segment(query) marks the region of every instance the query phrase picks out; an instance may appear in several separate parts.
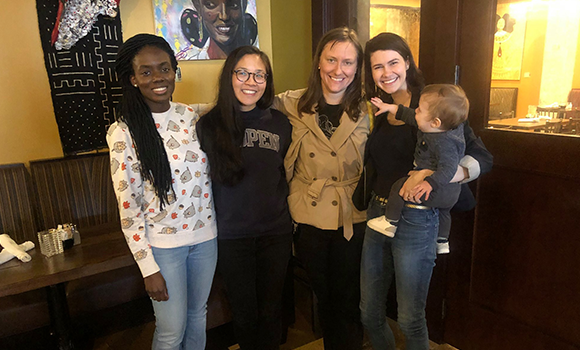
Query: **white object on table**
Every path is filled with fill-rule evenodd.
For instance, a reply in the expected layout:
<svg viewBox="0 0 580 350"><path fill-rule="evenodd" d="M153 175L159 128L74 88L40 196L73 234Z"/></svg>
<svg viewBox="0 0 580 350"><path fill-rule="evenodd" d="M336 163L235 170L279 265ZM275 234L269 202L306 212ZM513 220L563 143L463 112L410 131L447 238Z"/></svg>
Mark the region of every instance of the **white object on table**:
<svg viewBox="0 0 580 350"><path fill-rule="evenodd" d="M30 255L26 253L26 250L22 249L9 235L5 234L0 234L0 245L5 248L1 253L7 253L12 255L16 257L23 262L29 262L31 259ZM28 242L32 244L32 249L35 245L31 242ZM8 259L9 260L12 258Z"/></svg>
<svg viewBox="0 0 580 350"><path fill-rule="evenodd" d="M525 117L527 118L522 118L518 119L518 122L524 123L531 122L539 122L539 118L529 118Z"/></svg>

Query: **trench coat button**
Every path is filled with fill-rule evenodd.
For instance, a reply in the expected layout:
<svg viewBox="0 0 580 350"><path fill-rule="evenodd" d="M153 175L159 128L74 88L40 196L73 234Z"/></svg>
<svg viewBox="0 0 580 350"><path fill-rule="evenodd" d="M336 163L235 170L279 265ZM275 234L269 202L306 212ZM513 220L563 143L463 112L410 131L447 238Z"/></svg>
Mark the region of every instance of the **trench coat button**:
<svg viewBox="0 0 580 350"><path fill-rule="evenodd" d="M312 201L311 204L312 206L316 206L317 204L317 202L316 201Z"/></svg>
<svg viewBox="0 0 580 350"><path fill-rule="evenodd" d="M318 179L315 177L314 176L313 181L316 181Z"/></svg>
<svg viewBox="0 0 580 350"><path fill-rule="evenodd" d="M332 176L332 179L333 181L337 181L337 177L336 176Z"/></svg>
<svg viewBox="0 0 580 350"><path fill-rule="evenodd" d="M309 154L310 158L314 158L315 156L314 152L312 152Z"/></svg>
<svg viewBox="0 0 580 350"><path fill-rule="evenodd" d="M332 205L335 206L339 205L338 204L338 203L335 199L333 202L332 200Z"/></svg>
<svg viewBox="0 0 580 350"><path fill-rule="evenodd" d="M333 150L331 153L331 156L336 157L337 155Z"/></svg>

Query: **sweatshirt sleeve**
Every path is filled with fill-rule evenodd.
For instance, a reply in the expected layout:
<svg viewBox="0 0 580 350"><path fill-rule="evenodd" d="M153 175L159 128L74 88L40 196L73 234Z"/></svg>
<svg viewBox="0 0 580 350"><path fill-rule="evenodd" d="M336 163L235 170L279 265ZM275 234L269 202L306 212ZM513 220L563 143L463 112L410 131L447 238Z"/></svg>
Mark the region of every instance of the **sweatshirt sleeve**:
<svg viewBox="0 0 580 350"><path fill-rule="evenodd" d="M288 102L288 97L289 91L285 91L287 92L280 93L274 96L274 99L271 108L275 109L281 112L285 115L288 116L288 111L286 107L286 103Z"/></svg>
<svg viewBox="0 0 580 350"><path fill-rule="evenodd" d="M434 147L434 152L437 156L437 166L435 171L432 175L425 178L426 181L432 186L433 190L437 190L440 186L448 184L454 176L457 170L462 154L460 154L454 141L450 138L443 135L443 133L437 134L427 134L423 137L428 137L432 138L428 143L430 148Z"/></svg>
<svg viewBox="0 0 580 350"><path fill-rule="evenodd" d="M402 121L406 124L411 126L418 127L415 117L415 109L403 106L404 105L399 105L395 118Z"/></svg>
<svg viewBox="0 0 580 350"><path fill-rule="evenodd" d="M109 129L107 136L107 142L110 150L111 170L113 185L118 201L122 230L130 250L141 271L144 278L160 271L159 267L155 261L152 252L146 233L146 225L144 215L145 206L144 199L144 183L140 173L140 166L128 128L124 123L114 123Z"/></svg>

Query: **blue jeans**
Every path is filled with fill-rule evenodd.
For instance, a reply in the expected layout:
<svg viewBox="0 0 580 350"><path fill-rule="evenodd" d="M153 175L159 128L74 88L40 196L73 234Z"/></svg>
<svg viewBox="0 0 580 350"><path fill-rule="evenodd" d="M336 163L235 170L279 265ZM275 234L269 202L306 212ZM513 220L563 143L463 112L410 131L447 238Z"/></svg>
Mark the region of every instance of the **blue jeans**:
<svg viewBox="0 0 580 350"><path fill-rule="evenodd" d="M394 336L386 320L386 306L388 290L395 276L398 307L398 322L406 338L406 350L429 350L429 342L425 314L426 301L431 277L436 257L436 240L438 228L438 209L421 210L404 207L394 239L367 228L363 245L361 268L361 318L375 350L396 349ZM367 218L370 219L384 214L386 207L373 199L367 212Z"/></svg>
<svg viewBox="0 0 580 350"><path fill-rule="evenodd" d="M165 280L170 300L163 302L152 301L156 320L156 327L153 339L152 350L173 349L204 350L206 343L206 325L207 301L209 296L217 261L217 238L196 245L165 249L152 247L152 251L156 261Z"/></svg>

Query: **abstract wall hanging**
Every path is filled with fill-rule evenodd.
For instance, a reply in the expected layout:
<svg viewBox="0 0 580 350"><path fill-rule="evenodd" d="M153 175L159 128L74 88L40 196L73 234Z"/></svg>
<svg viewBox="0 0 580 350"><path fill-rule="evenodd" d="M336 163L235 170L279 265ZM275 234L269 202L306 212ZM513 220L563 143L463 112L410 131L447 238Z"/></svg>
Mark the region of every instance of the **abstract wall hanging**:
<svg viewBox="0 0 580 350"><path fill-rule="evenodd" d="M112 15L113 6L111 1L69 0L64 3L64 11L61 5L60 28L53 47L53 33L59 10L59 0L37 0L37 10L42 48L51 90L52 101L64 154L66 155L106 148L105 136L107 128L115 119L115 106L120 101L121 90L114 68L117 50L122 42L121 22L119 14L114 17L100 13L100 9L108 10ZM101 6L93 11L85 11L80 15L70 12L68 18L66 6L78 5L82 7L81 2L88 6ZM98 13L96 17L91 17L94 13Z"/></svg>

